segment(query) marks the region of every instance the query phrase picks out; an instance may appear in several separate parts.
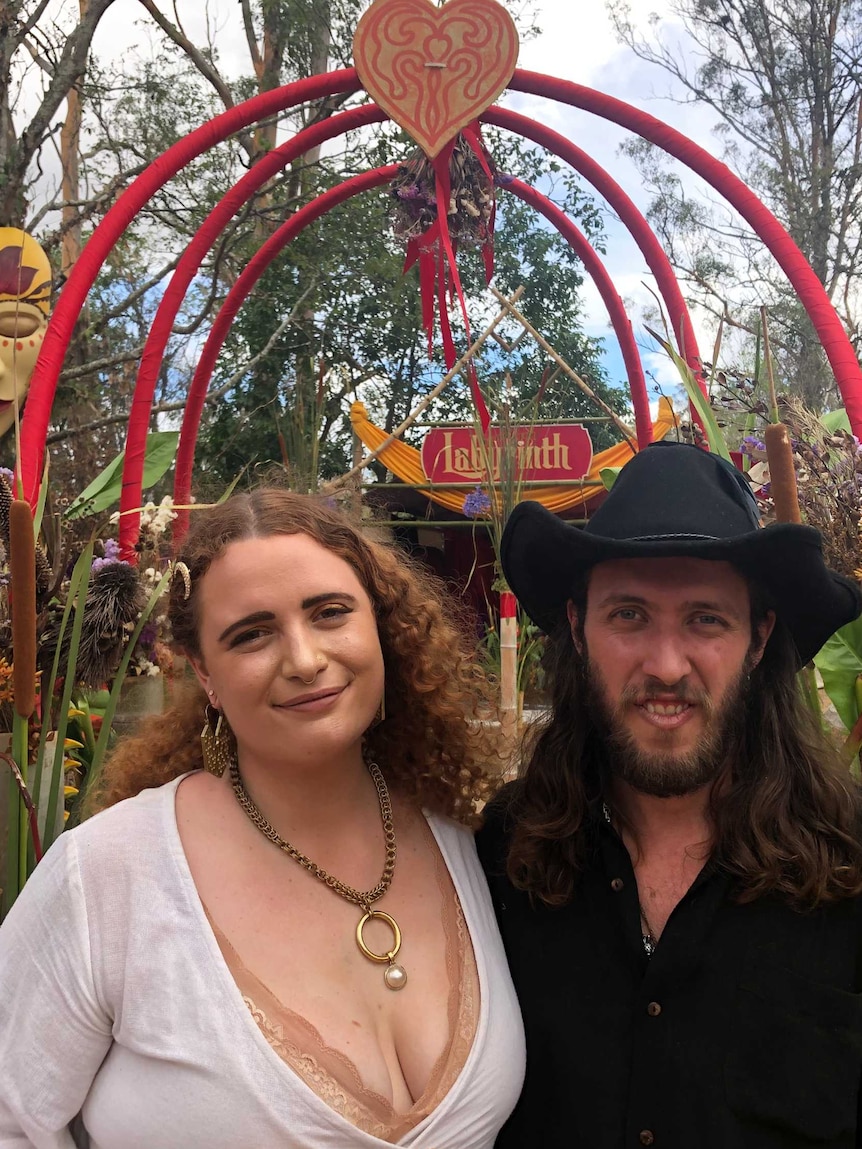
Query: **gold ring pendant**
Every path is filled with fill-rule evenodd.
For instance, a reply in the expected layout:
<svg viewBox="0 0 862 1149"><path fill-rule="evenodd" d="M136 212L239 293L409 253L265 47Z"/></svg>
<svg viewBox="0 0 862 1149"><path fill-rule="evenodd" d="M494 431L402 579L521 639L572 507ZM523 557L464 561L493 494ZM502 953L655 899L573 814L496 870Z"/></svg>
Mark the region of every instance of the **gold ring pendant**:
<svg viewBox="0 0 862 1149"><path fill-rule="evenodd" d="M396 990L403 988L407 980L407 974L403 967L395 962L402 941L400 929L396 921L383 911L367 909L356 927L356 939L359 949L366 958L377 963L389 963L384 973L384 982L389 989ZM392 930L394 943L391 949L382 954L374 953L364 942L363 931L365 926L371 919L378 919L385 922Z"/></svg>

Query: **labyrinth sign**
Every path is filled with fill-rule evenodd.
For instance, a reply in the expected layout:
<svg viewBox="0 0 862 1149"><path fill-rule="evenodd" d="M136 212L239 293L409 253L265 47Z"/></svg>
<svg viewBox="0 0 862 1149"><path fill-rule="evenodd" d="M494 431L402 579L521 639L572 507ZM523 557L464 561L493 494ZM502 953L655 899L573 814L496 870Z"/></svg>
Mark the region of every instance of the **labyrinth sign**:
<svg viewBox="0 0 862 1149"><path fill-rule="evenodd" d="M522 482L527 481L554 482L583 479L590 470L593 451L588 431L582 425L559 425L505 429L504 433L497 427L490 427L487 454L491 457L486 460L481 440L475 429L470 427L434 429L427 434L421 448L422 467L429 482L445 484L471 484L488 482L490 469L494 483L500 481L503 451L515 451L514 480Z"/></svg>

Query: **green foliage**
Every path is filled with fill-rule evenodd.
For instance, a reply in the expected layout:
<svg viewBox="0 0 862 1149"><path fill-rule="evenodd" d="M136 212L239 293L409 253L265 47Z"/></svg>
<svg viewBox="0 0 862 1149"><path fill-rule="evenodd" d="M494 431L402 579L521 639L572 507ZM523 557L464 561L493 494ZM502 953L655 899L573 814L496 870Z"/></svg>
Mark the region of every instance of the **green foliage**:
<svg viewBox="0 0 862 1149"><path fill-rule="evenodd" d="M69 520L103 512L118 503L121 495L125 452L121 452L69 506L64 515ZM173 464L179 438L179 432L149 432L146 442L143 476L143 489L147 490L156 484Z"/></svg>
<svg viewBox="0 0 862 1149"><path fill-rule="evenodd" d="M846 728L851 731L860 715L860 710L856 682L862 671L862 620L858 619L843 627L830 638L813 660L822 678L824 688Z"/></svg>
<svg viewBox="0 0 862 1149"><path fill-rule="evenodd" d="M862 345L855 286L861 265L859 200L862 183L858 130L859 73L862 66L862 6L858 0L827 0L819 5L797 0L674 0L665 22L656 17L645 36L635 27L627 0L605 0L617 32L638 57L662 69L672 80L671 93L714 113L714 131L723 146L725 160L786 227L837 308L857 353ZM691 189L659 150L639 140L625 145L653 198L647 215L692 295L716 316L729 313L756 339L758 307L769 305L774 353L792 390L815 412L834 401L834 380L807 315L795 291L752 230L724 207Z"/></svg>

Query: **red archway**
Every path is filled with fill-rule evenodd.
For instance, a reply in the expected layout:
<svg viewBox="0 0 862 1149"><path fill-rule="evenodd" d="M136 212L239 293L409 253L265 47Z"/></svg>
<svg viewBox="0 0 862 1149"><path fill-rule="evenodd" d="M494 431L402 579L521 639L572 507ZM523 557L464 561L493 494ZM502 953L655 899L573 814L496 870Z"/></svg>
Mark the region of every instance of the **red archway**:
<svg viewBox="0 0 862 1149"><path fill-rule="evenodd" d="M396 173L396 166L365 173L343 182L306 205L272 235L243 270L218 313L203 348L192 382L183 418L175 475L174 498L179 507L187 505L191 492L191 475L199 423L209 382L221 348L238 311L268 265L302 231L315 220L351 196L385 183ZM607 308L628 371L636 415L639 446L644 446L651 441L651 424L646 384L636 342L622 302L603 264L582 232L547 198L519 180L514 180L507 189L532 205L554 224L576 252L594 279ZM120 538L123 553L131 557L138 530L131 515L121 517ZM174 525L174 536L181 538L187 528L188 511L179 510ZM139 505L141 489L139 480L135 489L123 487L123 497L129 496L129 510Z"/></svg>
<svg viewBox="0 0 862 1149"><path fill-rule="evenodd" d="M181 140L133 182L96 229L61 293L35 370L22 427L21 467L26 496L34 503L40 478L51 408L66 349L87 294L111 248L140 208L179 170L210 147L259 120L304 102L357 91L360 86L353 68L304 80L256 97L224 113ZM512 89L546 97L587 110L632 130L684 162L720 192L755 229L795 287L825 348L855 434L862 436L862 372L841 324L821 284L784 228L758 199L726 166L666 124L617 99L573 83L517 69L509 85ZM697 360L693 334L679 291L658 253L657 242L642 217L623 202L621 189L592 161L562 137L511 112L491 108L485 118L545 145L585 173L605 195L615 197L617 210L639 242L656 276L666 300L673 300L671 318L685 354L694 367ZM175 274L178 286L159 313L142 362L124 471L124 487L138 489L144 453L135 437L152 401L152 383L172 322L185 288ZM193 275L223 221L229 218L253 181L238 183L208 219L184 257L183 276ZM368 107L337 116L337 131L331 122L317 126L322 140L338 134L349 121L354 126L385 118L378 108ZM311 129L263 161L277 171L292 148L309 149ZM535 207L540 203L537 193L530 192ZM248 176L256 177L260 164Z"/></svg>

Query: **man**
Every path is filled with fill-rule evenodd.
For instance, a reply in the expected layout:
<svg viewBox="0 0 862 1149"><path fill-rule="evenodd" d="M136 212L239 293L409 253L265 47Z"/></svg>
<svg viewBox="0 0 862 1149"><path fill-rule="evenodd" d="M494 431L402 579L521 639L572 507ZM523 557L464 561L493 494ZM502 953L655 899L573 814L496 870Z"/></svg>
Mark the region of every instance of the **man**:
<svg viewBox="0 0 862 1149"><path fill-rule="evenodd" d="M569 527L533 502L516 507L503 538L505 576L529 615L548 632L552 710L532 742L523 773L489 808L479 843L526 1025L528 1065L523 1096L497 1143L500 1149L791 1149L862 1147L859 1113L862 1054L862 853L858 831L862 803L845 764L827 743L798 689L796 673L835 630L860 614L860 590L823 564L818 532L800 524L760 527L756 504L744 478L722 459L693 447L662 442L633 457L584 531Z"/></svg>

